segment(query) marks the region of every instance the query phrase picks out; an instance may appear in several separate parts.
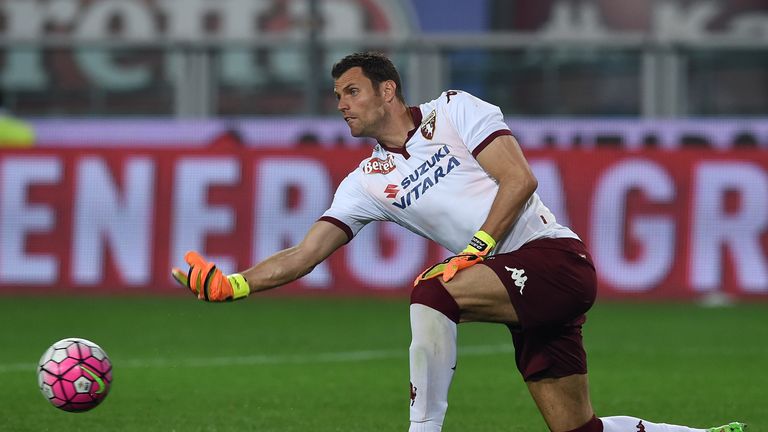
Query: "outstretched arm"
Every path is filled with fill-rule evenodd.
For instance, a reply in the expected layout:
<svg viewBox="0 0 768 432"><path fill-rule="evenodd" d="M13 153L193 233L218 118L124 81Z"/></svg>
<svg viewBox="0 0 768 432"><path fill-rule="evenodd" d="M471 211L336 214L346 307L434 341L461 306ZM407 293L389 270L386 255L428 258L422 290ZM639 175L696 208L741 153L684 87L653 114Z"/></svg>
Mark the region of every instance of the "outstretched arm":
<svg viewBox="0 0 768 432"><path fill-rule="evenodd" d="M190 267L187 273L177 268L172 269L172 275L178 282L191 290L199 299L209 301L224 301L235 300L247 297L251 292L267 290L289 283L305 275L337 249L347 242L348 238L345 232L331 223L319 220L310 229L300 244L276 253L263 261L240 273L225 275L212 263L208 262L196 252L190 251L185 256L185 260Z"/></svg>
<svg viewBox="0 0 768 432"><path fill-rule="evenodd" d="M348 239L345 232L331 223L323 221L318 221L310 229L302 241L297 245L278 252L266 259L241 273L248 282L251 292L267 290L286 284L302 277L312 271L315 266L326 259L329 255L346 243Z"/></svg>

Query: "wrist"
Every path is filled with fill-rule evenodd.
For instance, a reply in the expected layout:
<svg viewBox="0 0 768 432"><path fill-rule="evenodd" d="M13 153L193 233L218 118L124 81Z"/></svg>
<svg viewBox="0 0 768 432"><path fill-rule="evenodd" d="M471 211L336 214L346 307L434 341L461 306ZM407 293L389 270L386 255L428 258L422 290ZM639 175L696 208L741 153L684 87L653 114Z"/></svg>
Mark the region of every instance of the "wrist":
<svg viewBox="0 0 768 432"><path fill-rule="evenodd" d="M248 283L244 276L238 273L237 273L226 276L232 288L233 292L233 300L237 300L246 297L250 294L250 288Z"/></svg>
<svg viewBox="0 0 768 432"><path fill-rule="evenodd" d="M465 252L474 254L485 255L492 249L496 246L496 242L494 238L489 234L485 231L479 230L473 237L471 241L467 247L464 251Z"/></svg>

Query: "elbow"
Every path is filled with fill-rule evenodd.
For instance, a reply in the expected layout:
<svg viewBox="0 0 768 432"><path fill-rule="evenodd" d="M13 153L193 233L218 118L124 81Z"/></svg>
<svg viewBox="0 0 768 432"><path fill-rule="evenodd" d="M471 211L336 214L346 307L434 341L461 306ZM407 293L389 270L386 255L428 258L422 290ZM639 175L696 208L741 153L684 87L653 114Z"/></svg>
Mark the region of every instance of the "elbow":
<svg viewBox="0 0 768 432"><path fill-rule="evenodd" d="M531 197L538 187L538 181L534 175L530 172L523 175L509 176L499 181L500 189L505 190L504 194L509 194L515 197L515 200L519 200L523 202L527 201Z"/></svg>
<svg viewBox="0 0 768 432"><path fill-rule="evenodd" d="M525 178L524 187L526 198L530 198L537 189L538 187L538 181L536 177L531 173Z"/></svg>

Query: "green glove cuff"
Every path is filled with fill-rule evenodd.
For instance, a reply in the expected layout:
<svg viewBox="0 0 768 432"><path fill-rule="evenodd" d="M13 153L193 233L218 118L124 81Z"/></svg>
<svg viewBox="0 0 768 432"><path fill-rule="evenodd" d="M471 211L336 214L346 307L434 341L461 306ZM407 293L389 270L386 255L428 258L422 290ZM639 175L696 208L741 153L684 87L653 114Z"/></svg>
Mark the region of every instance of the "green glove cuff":
<svg viewBox="0 0 768 432"><path fill-rule="evenodd" d="M250 293L250 288L248 283L245 279L241 274L236 273L226 276L233 290L233 300L236 300L247 297Z"/></svg>
<svg viewBox="0 0 768 432"><path fill-rule="evenodd" d="M467 248L462 252L467 253L485 255L492 249L496 246L496 241L489 234L484 231L480 230L475 234Z"/></svg>

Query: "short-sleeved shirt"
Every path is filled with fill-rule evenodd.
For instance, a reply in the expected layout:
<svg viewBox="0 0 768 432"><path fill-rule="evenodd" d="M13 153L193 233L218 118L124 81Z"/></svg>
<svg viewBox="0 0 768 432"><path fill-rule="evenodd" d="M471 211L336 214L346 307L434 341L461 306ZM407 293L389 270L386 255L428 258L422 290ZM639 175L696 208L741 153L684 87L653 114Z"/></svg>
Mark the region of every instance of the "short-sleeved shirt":
<svg viewBox="0 0 768 432"><path fill-rule="evenodd" d="M343 180L336 191L332 205L320 218L338 226L346 232L350 240L370 221L391 221L441 245L454 253L461 253L485 221L498 191L498 183L477 163L476 156L497 137L512 134L505 123L499 108L465 92L451 90L443 93L435 100L410 109L410 113L417 127L410 132L404 147L389 148L379 143L374 147L371 157L365 160ZM572 230L557 223L555 217L535 192L525 204L519 217L505 237L497 239L497 245L492 254L510 252L537 238L579 238Z"/></svg>

